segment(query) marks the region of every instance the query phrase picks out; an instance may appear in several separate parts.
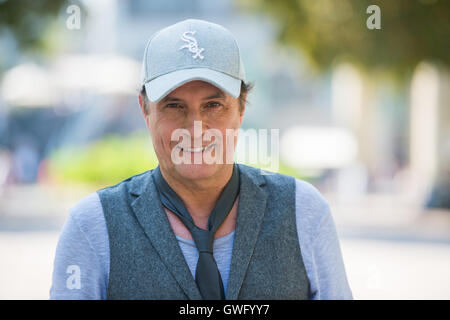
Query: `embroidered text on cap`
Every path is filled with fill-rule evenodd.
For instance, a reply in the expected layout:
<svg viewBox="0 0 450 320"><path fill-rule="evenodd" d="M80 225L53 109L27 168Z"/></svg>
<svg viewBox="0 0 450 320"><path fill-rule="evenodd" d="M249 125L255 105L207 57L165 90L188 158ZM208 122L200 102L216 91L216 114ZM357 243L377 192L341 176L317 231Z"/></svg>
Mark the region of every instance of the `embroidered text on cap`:
<svg viewBox="0 0 450 320"><path fill-rule="evenodd" d="M181 50L186 48L190 51L188 52L194 53L193 58L195 59L199 58L202 59L205 57L200 54L204 51L204 48L199 48L198 45L197 40L192 36L197 32L195 31L185 31L181 37L181 40L185 41L188 44L183 45L179 50ZM190 34L191 36L188 35Z"/></svg>

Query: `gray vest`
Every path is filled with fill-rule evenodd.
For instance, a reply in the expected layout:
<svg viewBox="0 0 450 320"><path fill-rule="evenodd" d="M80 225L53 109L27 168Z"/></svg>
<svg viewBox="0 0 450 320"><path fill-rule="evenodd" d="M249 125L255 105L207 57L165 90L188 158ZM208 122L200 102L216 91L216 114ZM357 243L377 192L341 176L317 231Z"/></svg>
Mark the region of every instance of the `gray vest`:
<svg viewBox="0 0 450 320"><path fill-rule="evenodd" d="M98 190L104 213L109 236L110 254L110 268L107 299L201 299L201 296L161 204L150 171L131 177L114 186ZM295 209L295 179L281 174L261 175L259 169L239 164L240 174L240 191L238 211L226 299L307 299L309 295L309 283L300 250L296 226Z"/></svg>

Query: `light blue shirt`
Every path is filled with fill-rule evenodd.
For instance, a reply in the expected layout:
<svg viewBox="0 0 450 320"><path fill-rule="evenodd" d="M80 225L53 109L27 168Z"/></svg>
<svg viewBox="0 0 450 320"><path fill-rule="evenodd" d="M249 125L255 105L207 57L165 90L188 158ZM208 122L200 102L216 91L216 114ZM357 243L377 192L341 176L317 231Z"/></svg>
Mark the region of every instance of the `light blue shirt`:
<svg viewBox="0 0 450 320"><path fill-rule="evenodd" d="M97 193L93 193L80 200L70 211L69 216L63 227L56 250L50 295L50 299L106 299L109 275L109 238L101 204ZM347 279L335 225L327 202L314 186L304 181L296 179L296 224L303 261L310 284L310 299L352 299L352 293ZM214 255L226 289L230 268L234 237L234 232L214 240ZM195 275L195 270L198 258L198 251L193 241L177 236L178 242L193 276Z"/></svg>

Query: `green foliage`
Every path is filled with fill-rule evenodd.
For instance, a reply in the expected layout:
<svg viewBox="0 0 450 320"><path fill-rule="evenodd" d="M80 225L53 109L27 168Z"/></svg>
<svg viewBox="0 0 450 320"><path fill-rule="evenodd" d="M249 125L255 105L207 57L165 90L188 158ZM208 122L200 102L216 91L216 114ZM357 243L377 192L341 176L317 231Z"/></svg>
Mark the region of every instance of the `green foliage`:
<svg viewBox="0 0 450 320"><path fill-rule="evenodd" d="M58 15L69 2L68 0L0 0L0 31L7 30L12 33L20 49L25 50L38 50L43 47L45 40L44 34L47 27Z"/></svg>
<svg viewBox="0 0 450 320"><path fill-rule="evenodd" d="M115 184L131 176L156 167L158 163L155 153L154 153L148 133L141 133L123 137L115 135L109 136L85 146L75 147L64 147L54 152L50 157L50 175L55 178L60 182L67 183L76 183L100 185L104 186Z"/></svg>
<svg viewBox="0 0 450 320"><path fill-rule="evenodd" d="M436 62L446 65L450 65L450 21L449 17L450 9L450 1L438 0L394 0L388 1L372 0L247 0L243 4L244 9L257 10L274 18L279 28L278 37L280 42L298 49L320 70L329 69L338 59L344 59L353 63L370 72L379 69L385 69L396 75L407 76L418 63L424 60ZM369 5L379 5L381 13L381 30L369 30L366 26L366 21L370 15L365 11Z"/></svg>
<svg viewBox="0 0 450 320"><path fill-rule="evenodd" d="M68 184L81 184L94 185L99 187L113 185L131 176L154 168L158 165L158 161L147 132L130 135L126 137L115 135L108 136L100 140L94 142L88 145L75 147L64 147L52 153L49 160L49 173L52 178L61 183ZM278 172L298 178L307 180L306 178L300 175L298 171L289 167L280 160ZM247 164L258 168L267 169L259 164Z"/></svg>

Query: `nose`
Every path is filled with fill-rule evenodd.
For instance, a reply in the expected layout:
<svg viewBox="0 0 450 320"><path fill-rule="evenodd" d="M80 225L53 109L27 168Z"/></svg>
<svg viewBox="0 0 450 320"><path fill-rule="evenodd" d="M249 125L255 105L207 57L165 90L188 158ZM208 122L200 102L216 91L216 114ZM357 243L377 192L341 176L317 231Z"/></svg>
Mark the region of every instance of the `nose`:
<svg viewBox="0 0 450 320"><path fill-rule="evenodd" d="M187 119L186 128L190 133L193 145L201 146L202 144L202 140L203 134L208 128L208 127L201 114L197 111L193 111Z"/></svg>

